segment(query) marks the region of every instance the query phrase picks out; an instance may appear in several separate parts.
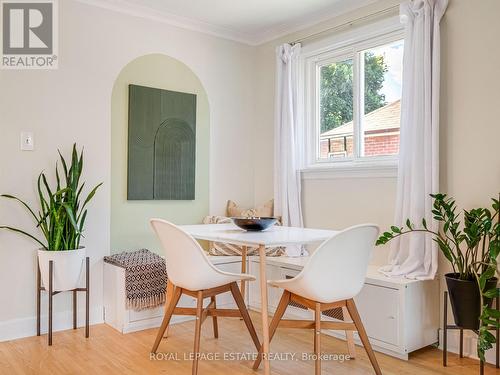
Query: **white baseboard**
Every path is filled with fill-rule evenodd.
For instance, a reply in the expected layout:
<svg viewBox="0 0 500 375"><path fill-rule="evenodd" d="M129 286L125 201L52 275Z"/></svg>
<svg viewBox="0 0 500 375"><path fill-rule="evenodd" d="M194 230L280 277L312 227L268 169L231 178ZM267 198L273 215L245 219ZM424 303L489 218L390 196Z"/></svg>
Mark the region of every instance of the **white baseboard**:
<svg viewBox="0 0 500 375"><path fill-rule="evenodd" d="M123 329L123 334L131 333L134 332L148 329L159 328L164 317L156 317L158 318L147 319L135 322L128 323ZM194 316L172 316L169 326L181 323L192 320L196 320Z"/></svg>
<svg viewBox="0 0 500 375"><path fill-rule="evenodd" d="M478 359L476 347L477 347L477 338L476 334L470 331L464 330L463 351L463 356L469 358ZM448 340L447 345L448 353L452 353L459 354L459 330L448 330L447 336ZM487 363L495 364L495 344L493 348L486 352L485 358ZM439 349L443 350L442 343L443 345L443 331L441 328L439 331Z"/></svg>
<svg viewBox="0 0 500 375"><path fill-rule="evenodd" d="M36 316L23 318L0 322L0 342L12 340L36 335ZM53 313L53 332L72 329L73 325L73 313L70 309L69 311L57 312ZM103 323L103 306L99 305L100 306L91 307L90 312L90 323L91 325ZM48 327L48 318L47 314L41 314L41 333L43 334L47 333ZM85 324L85 309L78 309L78 327L83 327Z"/></svg>

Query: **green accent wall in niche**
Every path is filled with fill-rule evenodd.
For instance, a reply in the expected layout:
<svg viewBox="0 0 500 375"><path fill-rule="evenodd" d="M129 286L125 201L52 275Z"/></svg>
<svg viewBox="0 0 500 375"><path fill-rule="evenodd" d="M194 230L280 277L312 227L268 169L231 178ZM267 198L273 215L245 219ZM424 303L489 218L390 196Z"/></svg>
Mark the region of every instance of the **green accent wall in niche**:
<svg viewBox="0 0 500 375"><path fill-rule="evenodd" d="M129 90L128 162L127 195L128 200L195 200L196 130L196 95L191 94L130 84Z"/></svg>

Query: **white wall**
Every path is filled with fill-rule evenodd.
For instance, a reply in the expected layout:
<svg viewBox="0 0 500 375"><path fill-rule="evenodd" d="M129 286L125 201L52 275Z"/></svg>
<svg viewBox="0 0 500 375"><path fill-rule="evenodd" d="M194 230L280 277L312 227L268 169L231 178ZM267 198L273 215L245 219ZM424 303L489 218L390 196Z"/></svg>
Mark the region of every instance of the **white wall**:
<svg viewBox="0 0 500 375"><path fill-rule="evenodd" d="M60 1L60 54L59 69L54 71L0 71L0 193L16 193L31 202L35 201L34 183L40 170L52 171L57 155L57 147L67 153L73 141L85 146L86 154L85 179L89 185L102 181L104 185L90 207L85 243L91 257L91 293L92 321L102 321L102 257L110 252L110 216L111 134L110 130L111 94L113 84L121 69L130 61L139 56L151 53L162 53L182 61L198 76L208 96L211 116L210 185L210 203L212 213L223 213L226 199L231 198L248 205L253 204L253 164L250 139L253 125L253 78L254 48L233 42L173 27L166 24L122 14L90 6L71 0ZM0 230L0 340L34 334L35 296L35 243L10 233ZM31 229L32 223L22 209L7 201L0 201L0 222ZM60 313L55 323L57 328L69 327L70 295L57 295L55 299L55 311ZM34 130L37 149L33 152L20 152L19 137L22 130ZM46 311L46 298L41 310Z"/></svg>
<svg viewBox="0 0 500 375"><path fill-rule="evenodd" d="M490 204L489 197L497 197L500 190L500 63L500 45L498 41L500 26L498 19L500 12L500 2L495 0L483 0L479 3L465 0L451 0L446 14L442 22L441 123L440 143L441 149L440 177L442 189L456 198L461 207L468 208Z"/></svg>

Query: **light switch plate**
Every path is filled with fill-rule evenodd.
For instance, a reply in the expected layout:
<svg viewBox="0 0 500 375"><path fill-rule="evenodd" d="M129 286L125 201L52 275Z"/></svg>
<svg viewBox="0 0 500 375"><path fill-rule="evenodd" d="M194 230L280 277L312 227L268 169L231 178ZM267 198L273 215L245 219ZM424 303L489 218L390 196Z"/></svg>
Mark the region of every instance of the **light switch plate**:
<svg viewBox="0 0 500 375"><path fill-rule="evenodd" d="M20 143L21 150L26 151L33 151L34 149L34 136L33 132L21 132L21 140L20 138L21 145Z"/></svg>

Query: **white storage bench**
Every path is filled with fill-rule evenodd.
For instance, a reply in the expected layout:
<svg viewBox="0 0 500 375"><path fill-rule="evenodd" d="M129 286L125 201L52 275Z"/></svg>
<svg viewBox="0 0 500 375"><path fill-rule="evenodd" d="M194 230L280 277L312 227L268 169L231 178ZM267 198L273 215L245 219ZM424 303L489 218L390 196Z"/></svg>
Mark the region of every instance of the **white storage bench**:
<svg viewBox="0 0 500 375"><path fill-rule="evenodd" d="M357 306L371 342L375 350L403 359L408 359L408 353L438 342L439 316L439 280L420 281L401 278L388 278L379 273L376 266L370 266L367 275L364 287L361 292L355 299ZM282 257L274 258L268 257L267 262L267 276L269 280L291 278L298 274L307 261L307 257ZM258 282L252 282L249 288L249 308L260 311L260 291ZM290 306L287 310L288 318L307 319L313 319L312 312L298 307ZM270 312L274 312L281 296L282 290L274 287L268 287L269 305ZM249 261L249 272L259 278L259 257L251 257ZM325 331L324 333L344 339L346 334L342 331ZM324 316L324 320L335 320L328 316ZM359 344L359 340L355 333L355 341Z"/></svg>
<svg viewBox="0 0 500 375"><path fill-rule="evenodd" d="M164 313L164 306L160 306L156 308L138 311L126 309L125 282L125 269L105 262L104 265L104 322L122 333L127 333L152 328L159 327L161 323ZM241 257L237 256L209 256L213 264L214 264L223 271L241 273ZM237 308L229 292L218 297L217 302L218 307ZM196 299L189 296L183 295L178 306L191 307L196 307ZM190 320L195 318L188 316L177 316L173 315L171 322L173 324L183 321Z"/></svg>

